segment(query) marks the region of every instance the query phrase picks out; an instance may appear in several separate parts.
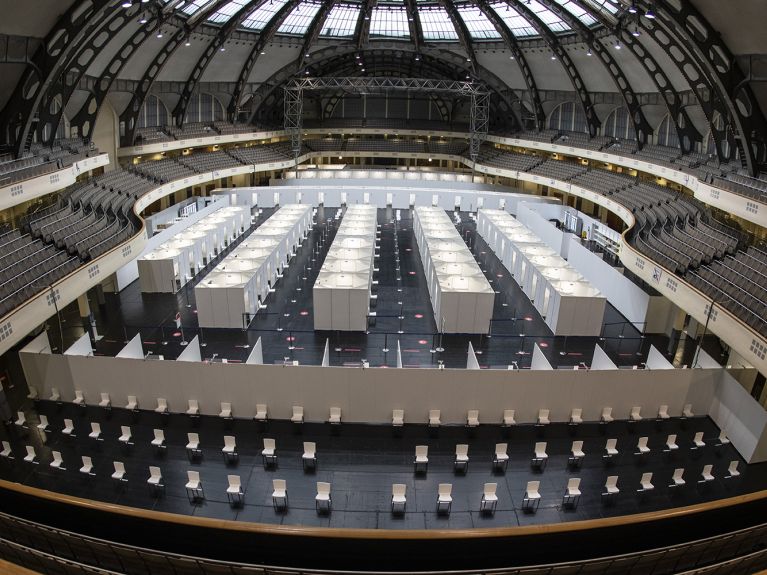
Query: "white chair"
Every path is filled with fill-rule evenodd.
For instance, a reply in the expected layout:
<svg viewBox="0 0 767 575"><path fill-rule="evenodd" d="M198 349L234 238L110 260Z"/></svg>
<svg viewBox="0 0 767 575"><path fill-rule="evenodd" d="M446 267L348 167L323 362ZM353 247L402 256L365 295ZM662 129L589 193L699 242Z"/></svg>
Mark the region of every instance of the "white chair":
<svg viewBox="0 0 767 575"><path fill-rule="evenodd" d="M549 409L540 409L538 413L537 422L536 426L544 426L550 423L549 417L550 411Z"/></svg>
<svg viewBox="0 0 767 575"><path fill-rule="evenodd" d="M670 418L670 416L668 413L668 405L660 405L657 416L658 421L659 420L666 420Z"/></svg>
<svg viewBox="0 0 767 575"><path fill-rule="evenodd" d="M236 446L236 439L234 436L224 435L224 445L221 451L224 458L226 462L232 461L236 461L239 457L238 452Z"/></svg>
<svg viewBox="0 0 767 575"><path fill-rule="evenodd" d="M230 505L242 505L244 498L244 493L242 486L240 475L227 475L227 479L228 483L226 491Z"/></svg>
<svg viewBox="0 0 767 575"><path fill-rule="evenodd" d="M70 419L64 419L64 427L62 430L62 434L72 437L76 437L74 430L73 421Z"/></svg>
<svg viewBox="0 0 767 575"><path fill-rule="evenodd" d="M111 410L112 405L111 404L111 399L109 393L101 393L100 396L101 398L98 406L106 410Z"/></svg>
<svg viewBox="0 0 767 575"><path fill-rule="evenodd" d="M98 441L104 441L101 437L101 428L99 422L91 422L91 431L88 436L91 439Z"/></svg>
<svg viewBox="0 0 767 575"><path fill-rule="evenodd" d="M693 445L691 449L697 449L704 448L706 445L703 439L703 432L697 432L694 436L693 441Z"/></svg>
<svg viewBox="0 0 767 575"><path fill-rule="evenodd" d="M17 414L17 419L14 421L14 425L19 428L26 429L27 429L27 423L25 413L22 411L18 411Z"/></svg>
<svg viewBox="0 0 767 575"><path fill-rule="evenodd" d="M86 407L86 404L84 396L82 390L75 390L75 397L73 401L73 404L80 407Z"/></svg>
<svg viewBox="0 0 767 575"><path fill-rule="evenodd" d="M82 456L82 466L79 470L79 472L87 475L91 476L95 475L92 470L93 470L93 465L91 456Z"/></svg>
<svg viewBox="0 0 767 575"><path fill-rule="evenodd" d="M522 509L528 511L536 511L540 503L541 497L539 490L540 486L540 481L528 481L522 503Z"/></svg>
<svg viewBox="0 0 767 575"><path fill-rule="evenodd" d="M428 467L428 445L415 445L414 470L415 473L426 472Z"/></svg>
<svg viewBox="0 0 767 575"><path fill-rule="evenodd" d="M570 506L575 509L577 507L581 494L581 492L579 488L581 480L580 478L569 478L563 498L562 505L565 506Z"/></svg>
<svg viewBox="0 0 767 575"><path fill-rule="evenodd" d="M650 452L650 448L647 446L648 442L648 437L644 436L639 438L637 444L637 452L634 454L642 456Z"/></svg>
<svg viewBox="0 0 767 575"><path fill-rule="evenodd" d="M114 471L110 478L127 483L127 479L125 479L126 471L124 463L117 461L113 461Z"/></svg>
<svg viewBox="0 0 767 575"><path fill-rule="evenodd" d="M392 513L404 513L406 508L406 484L393 484L392 487L391 510Z"/></svg>
<svg viewBox="0 0 767 575"><path fill-rule="evenodd" d="M618 480L618 476L608 476L605 485L605 490L602 494L603 502L607 497L607 501L611 501L620 491L617 485Z"/></svg>
<svg viewBox="0 0 767 575"><path fill-rule="evenodd" d="M268 421L268 413L267 404L256 404L256 413L254 417L255 421L264 422Z"/></svg>
<svg viewBox="0 0 767 575"><path fill-rule="evenodd" d="M117 440L126 447L134 444L131 442L132 436L132 432L130 426L121 426L121 434Z"/></svg>
<svg viewBox="0 0 767 575"><path fill-rule="evenodd" d="M153 429L153 438L150 443L154 447L157 449L166 449L165 438L163 429Z"/></svg>
<svg viewBox="0 0 767 575"><path fill-rule="evenodd" d="M740 473L737 468L739 463L736 459L730 462L725 479L731 479L729 478L739 477ZM4 445L8 442L4 442L3 441Z"/></svg>
<svg viewBox="0 0 767 575"><path fill-rule="evenodd" d="M721 430L717 440L716 447L721 447L725 445L730 444L730 441L726 434L724 430Z"/></svg>
<svg viewBox="0 0 767 575"><path fill-rule="evenodd" d="M328 423L332 425L339 425L341 422L341 407L330 407Z"/></svg>
<svg viewBox="0 0 767 575"><path fill-rule="evenodd" d="M282 509L287 511L288 505L288 494L286 484L286 480L282 479L273 479L273 491L272 495L273 501L273 505L276 510Z"/></svg>
<svg viewBox="0 0 767 575"><path fill-rule="evenodd" d="M437 514L450 514L452 503L452 498L451 494L452 490L452 484L448 483L440 483L438 486L437 509Z"/></svg>
<svg viewBox="0 0 767 575"><path fill-rule="evenodd" d="M685 485L685 481L683 478L684 468L676 468L672 476L672 482L668 487L680 487Z"/></svg>
<svg viewBox="0 0 767 575"><path fill-rule="evenodd" d="M441 414L440 410L436 409L437 410L429 410L428 415L428 427L439 427L441 424L440 416Z"/></svg>
<svg viewBox="0 0 767 575"><path fill-rule="evenodd" d="M483 492L480 504L480 512L483 513L494 514L498 502L497 491L497 483L485 483L483 487Z"/></svg>
<svg viewBox="0 0 767 575"><path fill-rule="evenodd" d="M316 442L304 442L303 445L304 449L304 453L302 455L302 463L304 471L308 469L316 469L317 462L316 453Z"/></svg>
<svg viewBox="0 0 767 575"><path fill-rule="evenodd" d="M330 513L332 507L331 488L331 484L327 482L317 482L317 493L315 497L315 505L317 513Z"/></svg>
<svg viewBox="0 0 767 575"><path fill-rule="evenodd" d="M508 409L503 411L503 421L502 426L507 427L511 426L516 425L515 416L515 410L511 409Z"/></svg>
<svg viewBox="0 0 767 575"><path fill-rule="evenodd" d="M493 458L493 469L501 469L505 472L507 469L509 461L509 456L507 452L508 448L508 443L497 443L495 446L495 452Z"/></svg>
<svg viewBox="0 0 767 575"><path fill-rule="evenodd" d="M582 408L572 408L571 413L569 424L572 425L578 425L583 423L582 414Z"/></svg>
<svg viewBox="0 0 767 575"><path fill-rule="evenodd" d="M663 452L672 452L678 450L678 446L676 442L676 438L677 438L676 434L670 434L667 438L666 444L666 448Z"/></svg>
<svg viewBox="0 0 767 575"><path fill-rule="evenodd" d="M635 406L633 407L632 407L630 412L629 419L630 422L637 422L642 420L643 419L641 415L641 407L639 406Z"/></svg>
<svg viewBox="0 0 767 575"><path fill-rule="evenodd" d="M134 412L134 413L139 411L138 403L137 398L136 396L128 395L128 401L126 405L125 409Z"/></svg>
<svg viewBox="0 0 767 575"><path fill-rule="evenodd" d="M42 432L48 432L50 427L50 425L47 416L43 414L39 415L40 423L36 426L39 431Z"/></svg>
<svg viewBox="0 0 767 575"><path fill-rule="evenodd" d="M576 467L580 466L585 456L583 449L583 441L579 440L580 441L573 441L571 448L571 453L568 459L568 464Z"/></svg>
<svg viewBox="0 0 767 575"><path fill-rule="evenodd" d="M400 427L404 426L404 410L400 409L394 409L392 413L392 426L396 427Z"/></svg>
<svg viewBox="0 0 767 575"><path fill-rule="evenodd" d="M159 414L165 415L169 415L169 410L166 398L157 398L157 406L154 411Z"/></svg>
<svg viewBox="0 0 767 575"><path fill-rule="evenodd" d="M262 457L262 461L265 468L269 466L277 464L276 445L276 441L272 438L263 438L263 448L261 453Z"/></svg>
<svg viewBox="0 0 767 575"><path fill-rule="evenodd" d="M600 423L605 424L612 422L614 419L612 415L612 407L604 407L601 414L600 419Z"/></svg>
<svg viewBox="0 0 767 575"><path fill-rule="evenodd" d="M682 412L682 416L681 416L683 419L695 417L692 408L692 404L689 404L689 403L684 405Z"/></svg>
<svg viewBox="0 0 767 575"><path fill-rule="evenodd" d="M188 399L188 408L185 413L191 417L199 417L200 413L200 409L198 400L192 399Z"/></svg>
<svg viewBox="0 0 767 575"><path fill-rule="evenodd" d="M188 469L187 476L188 481L185 485L186 492L190 503L194 503L195 501L205 499L203 487L201 483L200 472Z"/></svg>
<svg viewBox="0 0 767 575"><path fill-rule="evenodd" d="M149 469L150 473L150 477L147 479L147 483L150 487L150 489L154 495L159 494L164 489L164 485L162 481L162 473L160 468L155 466L150 466Z"/></svg>
<svg viewBox="0 0 767 575"><path fill-rule="evenodd" d="M0 457L6 460L12 460L16 458L12 454L12 450L9 442L3 439L2 444L2 451L0 451Z"/></svg>
<svg viewBox="0 0 767 575"><path fill-rule="evenodd" d="M469 410L467 414L467 424L466 422L467 427L476 427L480 425L479 418L479 410Z"/></svg>
<svg viewBox="0 0 767 575"><path fill-rule="evenodd" d="M227 402L221 402L221 410L219 414L220 418L231 421L233 419L232 410L232 404Z"/></svg>
<svg viewBox="0 0 767 575"><path fill-rule="evenodd" d="M605 455L603 455L603 459L610 460L619 453L616 447L617 445L617 438L611 438L606 441L605 450Z"/></svg>
<svg viewBox="0 0 767 575"><path fill-rule="evenodd" d="M542 469L546 467L548 456L546 452L547 442L536 442L534 449L534 456L531 461L531 466L536 467Z"/></svg>
<svg viewBox="0 0 767 575"><path fill-rule="evenodd" d="M200 445L199 434L191 432L187 434L188 442L185 447L187 454L189 460L192 461L194 458L202 456L202 451Z"/></svg>
<svg viewBox="0 0 767 575"><path fill-rule="evenodd" d="M468 444L457 444L455 452L454 468L454 472L461 472L465 474L467 472L469 463L468 450L469 447Z"/></svg>
<svg viewBox="0 0 767 575"><path fill-rule="evenodd" d="M52 451L53 460L50 464L50 467L61 470L65 470L65 467L63 467L63 459L61 453L58 451Z"/></svg>
<svg viewBox="0 0 767 575"><path fill-rule="evenodd" d="M298 424L302 424L304 421L304 408L301 406L293 406L292 411L291 422Z"/></svg>
<svg viewBox="0 0 767 575"><path fill-rule="evenodd" d="M49 400L58 404L59 405L61 405L61 396L59 391L57 387L52 387L51 390L51 395L49 398Z"/></svg>
<svg viewBox="0 0 767 575"><path fill-rule="evenodd" d="M712 473L713 464L708 464L703 467L701 474L701 479L697 482L700 484L709 482L714 480L715 478Z"/></svg>
<svg viewBox="0 0 767 575"><path fill-rule="evenodd" d="M654 489L654 485L652 483L653 472L646 472L642 474L640 481L640 487L637 491L638 493L643 494Z"/></svg>

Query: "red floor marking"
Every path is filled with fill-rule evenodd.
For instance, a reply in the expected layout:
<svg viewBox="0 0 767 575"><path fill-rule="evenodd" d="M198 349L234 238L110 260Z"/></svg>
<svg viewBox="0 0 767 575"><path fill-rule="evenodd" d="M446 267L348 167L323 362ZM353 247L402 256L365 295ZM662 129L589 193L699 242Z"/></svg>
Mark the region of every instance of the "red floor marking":
<svg viewBox="0 0 767 575"><path fill-rule="evenodd" d="M286 336L286 341L287 341L291 342L296 340L297 339L293 336L288 336L287 338Z"/></svg>
<svg viewBox="0 0 767 575"><path fill-rule="evenodd" d="M182 335L181 332L173 332L173 337L180 337Z"/></svg>
<svg viewBox="0 0 767 575"><path fill-rule="evenodd" d="M151 345L156 345L157 342L151 341L145 341L142 343L146 344Z"/></svg>
<svg viewBox="0 0 767 575"><path fill-rule="evenodd" d="M622 356L632 356L635 354L629 353L620 353L617 355Z"/></svg>
<svg viewBox="0 0 767 575"><path fill-rule="evenodd" d="M579 352L568 352L567 355L574 356L582 356L583 354Z"/></svg>
<svg viewBox="0 0 767 575"><path fill-rule="evenodd" d="M235 359L230 359L229 358L228 363L241 363L241 360Z"/></svg>
<svg viewBox="0 0 767 575"><path fill-rule="evenodd" d="M414 318L415 317L417 319L421 319L423 318L423 314L415 314Z"/></svg>
<svg viewBox="0 0 767 575"><path fill-rule="evenodd" d="M422 345L424 345L428 344L428 341L426 340L418 340L418 343Z"/></svg>
<svg viewBox="0 0 767 575"><path fill-rule="evenodd" d="M537 345L542 348L546 348L550 345L549 344L545 342L541 342Z"/></svg>
<svg viewBox="0 0 767 575"><path fill-rule="evenodd" d="M342 350L345 352L349 352L358 353L362 350L361 349L355 348L346 348Z"/></svg>
<svg viewBox="0 0 767 575"><path fill-rule="evenodd" d="M407 273L410 273L408 274L412 276L416 275L416 272L415 271L411 271Z"/></svg>
<svg viewBox="0 0 767 575"><path fill-rule="evenodd" d="M116 340L106 339L102 340L107 343L116 343Z"/></svg>
<svg viewBox="0 0 767 575"><path fill-rule="evenodd" d="M401 349L400 352L403 353L420 353L421 351L422 350L414 349Z"/></svg>
<svg viewBox="0 0 767 575"><path fill-rule="evenodd" d="M525 319L524 317L525 321L533 321L533 318L531 317L525 317Z"/></svg>
<svg viewBox="0 0 767 575"><path fill-rule="evenodd" d="M304 310L303 309L300 313L301 316L308 316L309 314L309 312Z"/></svg>
<svg viewBox="0 0 767 575"><path fill-rule="evenodd" d="M503 274L499 274L501 273L497 274L498 279L499 278L503 278L504 277Z"/></svg>

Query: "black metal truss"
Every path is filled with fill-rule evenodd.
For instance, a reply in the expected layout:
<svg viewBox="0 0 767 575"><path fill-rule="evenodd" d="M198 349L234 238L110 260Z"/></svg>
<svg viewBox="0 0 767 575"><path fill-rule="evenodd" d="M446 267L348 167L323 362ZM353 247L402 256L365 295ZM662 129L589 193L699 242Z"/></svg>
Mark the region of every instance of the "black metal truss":
<svg viewBox="0 0 767 575"><path fill-rule="evenodd" d="M73 93L91 65L105 47L125 24L133 20L142 9L140 2L127 9L113 9L108 19L102 21L96 31L81 44L77 46L77 51L68 61L54 81L46 90L39 109L39 117L37 125L37 131L38 141L50 146L56 136L57 128L64 113L65 108Z"/></svg>
<svg viewBox="0 0 767 575"><path fill-rule="evenodd" d="M197 86L208 66L224 45L230 36L253 11L265 4L267 0L261 0L255 3L246 4L229 19L221 28L213 39L208 44L196 63L185 84L173 113L174 120L177 126L181 126L186 116L188 107Z"/></svg>
<svg viewBox="0 0 767 575"><path fill-rule="evenodd" d="M647 120L642 109L640 101L621 68L615 60L610 52L599 40L595 39L593 33L581 20L574 16L560 5L552 0L537 0L544 6L557 15L575 31L589 47L608 73L621 94L631 117L637 140L642 146L654 131Z"/></svg>
<svg viewBox="0 0 767 575"><path fill-rule="evenodd" d="M60 17L34 55L31 64L27 66L13 93L0 116L0 125L5 128L0 136L4 142L13 146L13 150L17 158L30 145L33 132L33 125L46 89L57 76L71 55L85 38L100 24L114 6L113 0L82 0L72 4L68 10Z"/></svg>
<svg viewBox="0 0 767 575"><path fill-rule="evenodd" d="M705 116L712 135L720 162L728 162L735 146L734 135L732 131L727 129L726 125L721 129L717 127L715 120L718 115L725 125L729 120L729 116L726 106L703 72L698 64L685 50L674 34L670 34L654 24L658 19L651 20L644 18L640 18L638 24L644 33L650 36L664 51L672 60L692 90Z"/></svg>
<svg viewBox="0 0 767 575"><path fill-rule="evenodd" d="M655 85L658 92L662 97L670 117L674 123L681 149L685 154L693 151L695 143L702 141L702 136L693 123L679 94L674 88L666 73L649 52L627 29L621 28L619 38L635 57L640 62Z"/></svg>
<svg viewBox="0 0 767 575"><path fill-rule="evenodd" d="M417 15L417 11L416 0L405 0L410 36L416 52L417 54L420 50L421 41L422 35L422 27Z"/></svg>
<svg viewBox="0 0 767 575"><path fill-rule="evenodd" d="M585 116L590 137L596 136L601 124L597 116L588 91L577 68L570 58L567 52L560 43L557 37L542 20L523 3L504 0L505 3L509 4L527 20L543 39L561 63L574 89Z"/></svg>
<svg viewBox="0 0 767 575"><path fill-rule="evenodd" d="M85 102L71 120L71 125L79 127L81 138L91 139L98 114L111 88L126 64L147 39L151 37L160 25L160 20L153 17L140 27L134 33L115 54L98 79L87 89L88 93ZM82 84L77 89L83 90Z"/></svg>
<svg viewBox="0 0 767 575"><path fill-rule="evenodd" d="M463 20L458 13L452 0L438 0L446 11L457 33L460 42L467 56L467 61L470 62L472 73L476 74L478 68L476 56L473 47L469 31Z"/></svg>
<svg viewBox="0 0 767 575"><path fill-rule="evenodd" d="M261 31L255 44L241 69L227 109L230 120L234 121L239 115L240 104L246 83L252 72L259 57L266 47L271 41L279 28L290 13L300 4L302 0L290 0L282 6L270 20L266 27Z"/></svg>
<svg viewBox="0 0 767 575"><path fill-rule="evenodd" d="M719 94L728 111L729 124L735 132L734 137L740 151L742 165L752 175L757 175L760 170L760 165L767 163L767 147L764 142L767 137L767 121L759 107L754 94L742 71L719 34L692 4L689 0L677 0L678 8L667 0L661 0L656 3L657 20L667 29L668 33L678 35L694 59L700 61L713 86Z"/></svg>
<svg viewBox="0 0 767 575"><path fill-rule="evenodd" d="M312 46L317 40L324 24L330 12L336 4L336 0L326 0L322 5L320 9L314 17L308 29L299 57L299 66L302 66L304 62L308 57Z"/></svg>
<svg viewBox="0 0 767 575"><path fill-rule="evenodd" d="M373 11L377 3L377 0L363 0L362 4L361 15L357 23L357 26L355 30L354 41L359 51L368 45L369 39L370 25Z"/></svg>
<svg viewBox="0 0 767 575"><path fill-rule="evenodd" d="M507 46L515 61L519 67L523 77L531 100L532 114L536 130L543 130L546 122L546 116L542 104L540 93L537 87L534 76L525 56L519 47L516 38L505 22L489 5L486 0L478 0L477 6L486 16L495 27Z"/></svg>

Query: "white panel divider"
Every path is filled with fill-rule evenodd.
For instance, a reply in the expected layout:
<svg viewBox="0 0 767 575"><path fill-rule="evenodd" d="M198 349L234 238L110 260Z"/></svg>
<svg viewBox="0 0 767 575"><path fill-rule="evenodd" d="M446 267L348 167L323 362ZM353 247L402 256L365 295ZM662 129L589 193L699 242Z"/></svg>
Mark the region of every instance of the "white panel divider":
<svg viewBox="0 0 767 575"><path fill-rule="evenodd" d="M201 362L202 360L198 336L195 336L192 341L188 343L188 344L179 356L177 357L176 362Z"/></svg>
<svg viewBox="0 0 767 575"><path fill-rule="evenodd" d="M657 350L654 345L651 345L648 354L646 365L647 369L654 370L673 370L674 366L665 358L661 352Z"/></svg>
<svg viewBox="0 0 767 575"><path fill-rule="evenodd" d="M467 362L466 369L471 370L479 370L480 367L475 351L471 342L469 342L468 347L467 358Z"/></svg>
<svg viewBox="0 0 767 575"><path fill-rule="evenodd" d="M537 343L535 343L533 352L531 360L531 370L553 370L553 368L548 360L542 351Z"/></svg>
<svg viewBox="0 0 767 575"><path fill-rule="evenodd" d="M251 365L260 365L264 363L263 359L263 355L262 340L260 336L257 341L247 359L245 363Z"/></svg>
<svg viewBox="0 0 767 575"><path fill-rule="evenodd" d="M93 356L93 350L90 338L90 334L86 332L63 353L66 355Z"/></svg>
<svg viewBox="0 0 767 575"><path fill-rule="evenodd" d="M614 362L609 357L599 344L595 344L595 349L590 369L595 370L617 370L618 368Z"/></svg>
<svg viewBox="0 0 767 575"><path fill-rule="evenodd" d="M140 333L137 333L115 357L120 358L125 358L140 359L144 358L143 346Z"/></svg>

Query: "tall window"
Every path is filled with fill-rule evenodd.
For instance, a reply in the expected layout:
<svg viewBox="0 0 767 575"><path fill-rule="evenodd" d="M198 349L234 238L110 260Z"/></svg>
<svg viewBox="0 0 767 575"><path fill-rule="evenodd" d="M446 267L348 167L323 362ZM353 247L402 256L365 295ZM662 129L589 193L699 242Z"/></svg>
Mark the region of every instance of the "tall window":
<svg viewBox="0 0 767 575"><path fill-rule="evenodd" d="M627 108L623 106L617 108L610 112L602 126L602 135L625 139L634 139L635 135L633 131L631 118Z"/></svg>
<svg viewBox="0 0 767 575"><path fill-rule="evenodd" d="M666 115L661 122L656 132L657 136L657 144L659 145L671 147L680 147L678 135L675 125L669 114Z"/></svg>
<svg viewBox="0 0 767 575"><path fill-rule="evenodd" d="M201 93L193 96L190 100L187 110L186 123L224 121L225 117L223 106L215 97L207 93Z"/></svg>
<svg viewBox="0 0 767 575"><path fill-rule="evenodd" d="M150 127L165 126L169 123L168 120L169 116L168 111L163 102L156 95L149 95L146 99L138 118L136 128L145 128Z"/></svg>
<svg viewBox="0 0 767 575"><path fill-rule="evenodd" d="M573 102L564 102L552 111L549 117L548 128L556 130L579 132L588 132L586 118L581 106Z"/></svg>

